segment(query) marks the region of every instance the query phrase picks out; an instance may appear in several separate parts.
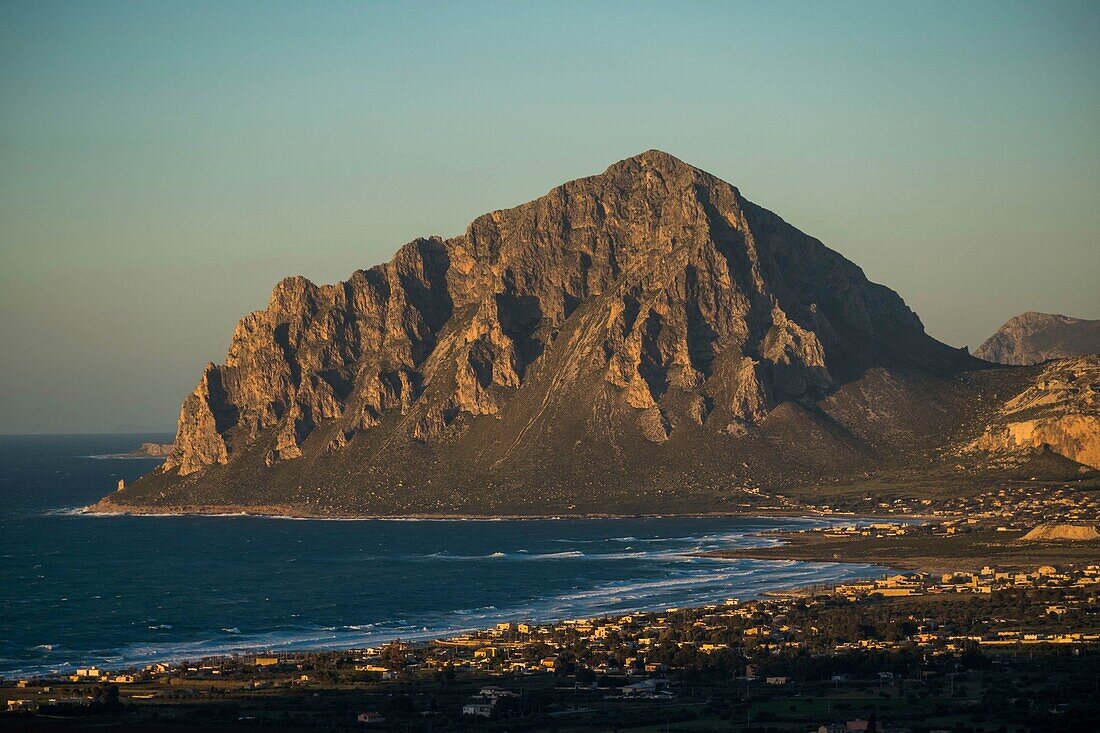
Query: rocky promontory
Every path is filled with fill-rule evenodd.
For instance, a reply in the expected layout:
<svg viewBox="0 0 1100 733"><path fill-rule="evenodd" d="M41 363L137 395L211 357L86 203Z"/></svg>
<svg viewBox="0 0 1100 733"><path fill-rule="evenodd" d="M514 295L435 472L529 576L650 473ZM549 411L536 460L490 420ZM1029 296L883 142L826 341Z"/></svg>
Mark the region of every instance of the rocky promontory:
<svg viewBox="0 0 1100 733"><path fill-rule="evenodd" d="M208 364L181 409L176 444L162 467L105 500L106 510L265 505L311 514L511 514L730 511L761 486L784 487L924 464L944 446L975 439L996 413L986 396L1017 394L1034 383L1035 370L997 370L926 335L921 321L894 291L869 281L857 265L741 195L736 187L658 150L612 164L604 173L563 184L531 203L482 215L461 236L419 238L400 248L392 260L328 286L291 276L277 285L266 308L240 320L223 364Z"/></svg>
<svg viewBox="0 0 1100 733"><path fill-rule="evenodd" d="M174 449L174 443L168 443L164 444L151 442L143 442L139 448L127 454L130 457L153 458L168 458L172 453Z"/></svg>

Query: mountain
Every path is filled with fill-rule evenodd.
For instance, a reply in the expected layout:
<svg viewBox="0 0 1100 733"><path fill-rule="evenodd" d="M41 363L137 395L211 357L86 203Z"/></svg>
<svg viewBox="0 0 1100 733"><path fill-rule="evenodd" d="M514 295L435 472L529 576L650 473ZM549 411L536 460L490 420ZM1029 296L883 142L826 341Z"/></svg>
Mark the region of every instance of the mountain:
<svg viewBox="0 0 1100 733"><path fill-rule="evenodd" d="M896 292L868 280L855 264L744 197L730 184L658 150L615 163L603 173L563 184L535 201L478 217L460 237L414 239L386 264L355 272L346 282L318 286L299 276L278 283L267 307L240 320L223 365L209 364L181 408L176 446L162 467L100 503L100 511L228 511L239 509L326 515L522 514L730 511L776 491L896 469L925 477L949 445L967 447L999 416L998 406L1036 381L1037 369L996 369L932 338Z"/></svg>
<svg viewBox="0 0 1100 733"><path fill-rule="evenodd" d="M1026 312L1009 320L974 352L977 357L994 363L1020 365L1034 364L1053 359L1100 353L1100 320L1084 320L1067 316L1034 312Z"/></svg>

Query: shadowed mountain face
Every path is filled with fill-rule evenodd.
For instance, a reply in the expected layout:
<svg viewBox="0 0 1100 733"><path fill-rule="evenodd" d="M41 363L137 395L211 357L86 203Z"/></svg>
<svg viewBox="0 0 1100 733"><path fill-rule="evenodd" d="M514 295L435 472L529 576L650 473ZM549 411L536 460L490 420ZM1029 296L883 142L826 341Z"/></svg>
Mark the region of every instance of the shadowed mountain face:
<svg viewBox="0 0 1100 733"><path fill-rule="evenodd" d="M1027 312L1010 319L975 351L975 356L996 363L1016 365L1036 364L1047 360L1093 354L1100 354L1100 320L1084 320L1061 315Z"/></svg>
<svg viewBox="0 0 1100 733"><path fill-rule="evenodd" d="M657 150L615 164L602 174L564 184L534 202L479 217L460 237L419 239L402 247L392 261L323 287L296 276L277 285L266 310L247 315L238 325L224 365L209 364L181 410L176 448L161 469L107 500L107 507L291 506L312 513L533 513L553 511L688 511L725 508L723 492L760 485L788 485L909 460L981 431L980 415L963 407L994 382L1018 391L1030 376L1014 374L954 376L981 363L927 336L919 319L892 290L868 281L859 267L741 196L735 187Z"/></svg>

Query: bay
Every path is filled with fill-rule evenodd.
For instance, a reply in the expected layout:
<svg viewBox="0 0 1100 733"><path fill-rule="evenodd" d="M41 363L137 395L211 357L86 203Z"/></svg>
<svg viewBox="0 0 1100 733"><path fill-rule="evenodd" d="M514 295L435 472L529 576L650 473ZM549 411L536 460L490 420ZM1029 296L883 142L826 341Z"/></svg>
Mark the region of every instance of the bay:
<svg viewBox="0 0 1100 733"><path fill-rule="evenodd" d="M263 650L353 648L395 638L416 639L522 619L544 621L744 599L781 588L873 576L886 570L875 565L710 559L695 554L711 549L768 542L752 535L766 529L819 526L827 520L795 517L663 518L420 521L385 520L302 520L246 516L214 517L83 516L78 510L113 489L119 479L131 480L156 466L156 460L100 457L131 451L144 441L169 442L171 435L81 435L77 436L0 436L0 674L9 677L63 671L90 664L118 668L161 660Z"/></svg>

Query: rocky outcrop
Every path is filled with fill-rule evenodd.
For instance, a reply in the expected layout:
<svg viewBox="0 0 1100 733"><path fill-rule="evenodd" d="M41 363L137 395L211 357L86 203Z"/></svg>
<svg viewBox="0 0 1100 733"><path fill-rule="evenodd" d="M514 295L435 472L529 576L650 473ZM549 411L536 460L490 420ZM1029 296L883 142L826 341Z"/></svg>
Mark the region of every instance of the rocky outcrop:
<svg viewBox="0 0 1100 733"><path fill-rule="evenodd" d="M866 464L881 439L855 425L874 413L860 396L844 397L871 373L904 412L925 379L943 378L981 363L927 336L919 319L891 289L869 282L858 266L744 197L736 188L663 152L651 151L615 164L599 175L564 184L531 203L481 216L459 237L418 239L402 247L391 262L355 273L343 283L318 286L299 276L277 285L265 310L247 315L237 326L224 365L209 364L181 409L176 447L155 478L143 479L111 501L229 501L217 493L258 485L267 504L278 487L283 502L332 502L364 508L428 502L445 513L464 503L466 496L443 497L439 486L460 487L498 482L503 493L542 482L563 495L585 485L598 492L640 470L669 471L672 456L719 476L754 451L776 468L798 476L810 465ZM771 436L802 424L813 425L810 458L777 454ZM911 440L913 427L900 430L898 440Z"/></svg>
<svg viewBox="0 0 1100 733"><path fill-rule="evenodd" d="M130 457L151 458L166 458L171 455L174 449L174 443L163 444L150 442L144 442L139 448L126 455Z"/></svg>
<svg viewBox="0 0 1100 733"><path fill-rule="evenodd" d="M1015 365L1024 365L1040 363L1048 360L1090 354L1100 354L1100 320L1084 320L1061 315L1027 312L1010 319L975 351L975 356L996 363Z"/></svg>
<svg viewBox="0 0 1100 733"><path fill-rule="evenodd" d="M980 437L968 446L970 450L1003 455L1022 454L1045 447L1058 454L1091 468L1100 469L1100 355L1051 362L1042 371L1037 380L1005 403Z"/></svg>

